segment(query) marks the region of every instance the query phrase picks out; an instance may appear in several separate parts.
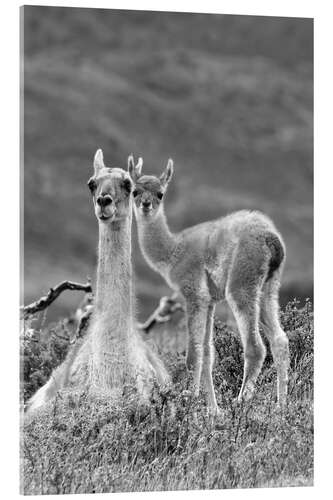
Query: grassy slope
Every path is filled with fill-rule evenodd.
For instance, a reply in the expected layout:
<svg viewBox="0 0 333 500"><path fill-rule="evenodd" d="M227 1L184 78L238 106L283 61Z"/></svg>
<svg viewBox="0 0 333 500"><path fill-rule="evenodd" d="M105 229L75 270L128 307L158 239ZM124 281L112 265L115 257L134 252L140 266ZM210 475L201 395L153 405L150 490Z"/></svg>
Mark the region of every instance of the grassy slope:
<svg viewBox="0 0 333 500"><path fill-rule="evenodd" d="M176 173L166 204L171 226L176 229L241 208L259 208L272 216L285 237L288 250L288 258L284 280L286 295L311 294L312 274L312 22L308 20L113 11L102 11L27 7L25 12L25 297L28 302L63 278L84 280L87 274L93 275L97 229L85 184L91 172L91 159L97 147L104 148L107 163L124 167L128 153L143 155L147 171L159 174L169 156L174 157ZM134 250L141 313L145 316L153 307L155 298L167 290L162 280L146 266L135 243ZM79 298L68 293L50 310L49 317L68 312Z"/></svg>
<svg viewBox="0 0 333 500"><path fill-rule="evenodd" d="M135 410L135 403L127 396L122 407L117 408L107 401L96 403L83 394L62 395L36 418L26 422L22 444L22 486L26 494L85 493L119 491L145 491L152 490L287 486L301 486L312 485L313 477L313 317L310 303L301 308L295 304L289 304L282 314L282 323L289 336L291 358L288 404L284 420L276 409L274 398L276 381L271 356L267 357L262 374L258 379L257 392L252 402L240 407L234 403L242 379L242 355L238 337L218 321L215 326L216 363L213 374L218 402L224 413L222 425L213 427L205 415L201 401L184 401L180 395L186 384L183 359L169 356L167 361L174 375L174 388L167 397L155 398L150 411ZM41 332L36 331L22 339L24 358L24 399L28 398L49 376L51 371L64 357L66 350L66 329L60 323L53 331ZM193 421L193 412L196 408L199 421Z"/></svg>

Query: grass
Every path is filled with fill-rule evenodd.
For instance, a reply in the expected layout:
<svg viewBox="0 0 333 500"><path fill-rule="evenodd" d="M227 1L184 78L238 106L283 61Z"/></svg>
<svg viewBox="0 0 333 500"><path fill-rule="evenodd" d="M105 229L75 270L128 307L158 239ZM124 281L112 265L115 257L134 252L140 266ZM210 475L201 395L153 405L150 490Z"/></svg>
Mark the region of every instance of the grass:
<svg viewBox="0 0 333 500"><path fill-rule="evenodd" d="M135 395L126 399L121 407L116 407L105 401L94 400L81 393L62 393L36 417L24 424L22 442L22 488L26 494L96 493L102 492L163 490L244 488L278 486L311 486L313 479L313 316L311 303L307 301L302 307L297 301L293 301L281 312L281 320L290 340L291 359L288 404L283 418L275 403L275 375L270 355L266 359L255 396L251 402L240 406L234 402L242 377L242 354L238 336L217 320L215 326L215 344L217 353L214 371L214 379L218 400L225 416L218 426L214 426L204 410L203 401L184 398L181 392L187 385L183 356L169 355L166 360L174 377L174 387L168 395L155 394L150 408L138 408L135 404ZM54 331L32 331L22 337L23 366L30 368L22 371L25 389L21 397L26 398L49 377L50 366L63 359L66 347L66 335L59 336L66 326L57 325Z"/></svg>

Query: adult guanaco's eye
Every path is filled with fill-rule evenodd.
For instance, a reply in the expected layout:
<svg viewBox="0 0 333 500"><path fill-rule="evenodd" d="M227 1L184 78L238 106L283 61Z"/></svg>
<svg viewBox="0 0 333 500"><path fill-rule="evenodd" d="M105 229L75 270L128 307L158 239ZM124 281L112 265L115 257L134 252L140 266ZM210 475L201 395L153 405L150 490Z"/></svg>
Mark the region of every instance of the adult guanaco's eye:
<svg viewBox="0 0 333 500"><path fill-rule="evenodd" d="M135 189L134 189L132 195L133 193L134 198L135 197L138 195L138 191Z"/></svg>
<svg viewBox="0 0 333 500"><path fill-rule="evenodd" d="M125 190L129 193L131 192L132 186L131 181L129 179L125 179L124 182L124 186Z"/></svg>
<svg viewBox="0 0 333 500"><path fill-rule="evenodd" d="M96 190L97 186L96 182L92 179L90 179L87 184L89 189L91 192L92 193Z"/></svg>
<svg viewBox="0 0 333 500"><path fill-rule="evenodd" d="M157 195L158 199L160 199L160 201L163 197L163 193L162 192L158 192Z"/></svg>

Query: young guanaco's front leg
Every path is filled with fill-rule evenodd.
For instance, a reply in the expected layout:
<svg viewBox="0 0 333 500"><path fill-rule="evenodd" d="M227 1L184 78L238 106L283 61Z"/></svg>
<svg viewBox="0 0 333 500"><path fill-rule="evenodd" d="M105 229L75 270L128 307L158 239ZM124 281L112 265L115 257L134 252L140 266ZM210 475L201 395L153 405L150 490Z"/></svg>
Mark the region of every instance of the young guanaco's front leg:
<svg viewBox="0 0 333 500"><path fill-rule="evenodd" d="M204 352L202 374L202 379L206 394L208 407L210 411L213 415L217 415L221 413L217 403L216 398L213 381L213 377L214 351L214 344L213 340L214 328L214 314L216 306L215 302L211 302L208 307L207 319L206 324L206 329L204 341Z"/></svg>
<svg viewBox="0 0 333 500"><path fill-rule="evenodd" d="M186 301L186 308L188 331L189 338L188 345L188 349L186 363L188 370L192 372L192 383L193 395L197 397L199 395L200 385L203 363L204 347L204 343L208 310L208 303L199 299L195 300L191 299Z"/></svg>

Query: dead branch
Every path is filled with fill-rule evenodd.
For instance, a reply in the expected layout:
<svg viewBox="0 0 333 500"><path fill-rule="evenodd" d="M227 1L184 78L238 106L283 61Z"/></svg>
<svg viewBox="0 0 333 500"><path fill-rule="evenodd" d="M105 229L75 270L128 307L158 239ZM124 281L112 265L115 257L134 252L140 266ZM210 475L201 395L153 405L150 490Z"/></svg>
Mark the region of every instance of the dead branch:
<svg viewBox="0 0 333 500"><path fill-rule="evenodd" d="M76 283L67 280L62 282L55 287L50 289L47 295L28 305L20 307L20 311L24 319L47 308L51 303L55 301L62 292L66 290L84 291L87 295L81 305L76 312L77 327L73 338L70 343L74 343L78 338L83 336L89 323L93 309L93 302L92 289L90 280L85 284ZM161 298L158 306L143 324L137 323L138 328L148 334L153 327L157 324L169 322L172 315L177 311L184 311L184 307L177 299L176 294L171 297L165 296Z"/></svg>
<svg viewBox="0 0 333 500"><path fill-rule="evenodd" d="M90 306L81 316L78 322L78 324L74 335L70 342L70 344L74 344L78 339L84 336L87 331L88 326L92 315L93 310L93 306Z"/></svg>
<svg viewBox="0 0 333 500"><path fill-rule="evenodd" d="M172 315L179 310L184 311L183 306L174 297L163 297L161 298L158 306L145 322L143 324L137 323L138 328L148 334L155 325L159 323L164 323L170 321ZM75 343L77 339L83 336L87 330L87 327L91 318L93 310L92 296L88 296L84 300L84 302L76 313L77 321L77 327L73 338L70 343Z"/></svg>
<svg viewBox="0 0 333 500"><path fill-rule="evenodd" d="M147 334L157 323L163 323L167 322L171 319L171 315L179 310L184 311L183 305L173 297L162 297L157 308L155 310L143 324L138 324L138 327Z"/></svg>
<svg viewBox="0 0 333 500"><path fill-rule="evenodd" d="M90 279L86 284L82 284L69 281L65 280L53 288L50 289L47 295L42 297L38 300L26 306L22 306L20 309L21 313L25 319L31 315L36 313L45 309L53 302L57 299L57 298L63 291L68 290L83 291L87 293L92 293L92 289Z"/></svg>

